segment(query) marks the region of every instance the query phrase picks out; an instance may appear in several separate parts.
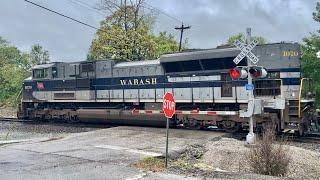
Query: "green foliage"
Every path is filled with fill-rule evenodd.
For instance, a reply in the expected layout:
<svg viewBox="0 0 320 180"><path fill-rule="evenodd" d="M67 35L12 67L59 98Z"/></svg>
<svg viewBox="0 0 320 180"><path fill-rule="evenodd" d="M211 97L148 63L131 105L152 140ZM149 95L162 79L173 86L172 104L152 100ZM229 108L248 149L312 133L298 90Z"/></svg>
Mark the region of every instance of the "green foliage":
<svg viewBox="0 0 320 180"><path fill-rule="evenodd" d="M164 53L176 52L178 49L178 43L174 39L172 35L162 31L158 36L151 34L151 28L154 18L153 16L140 13L139 6L132 6L134 5L126 6L122 5L104 20L100 23L100 28L92 42L87 58L91 60L110 59L131 61L157 58Z"/></svg>
<svg viewBox="0 0 320 180"><path fill-rule="evenodd" d="M1 90L0 99L3 104L12 105L14 105L17 96L21 89L22 81L26 76L27 75L25 71L16 64L5 64L1 69L0 73L1 81L1 86L0 84Z"/></svg>
<svg viewBox="0 0 320 180"><path fill-rule="evenodd" d="M159 58L162 54L173 53L178 51L179 47L178 43L175 40L173 35L169 34L166 32L160 32L159 36L153 36L153 40L155 43L155 51L154 58Z"/></svg>
<svg viewBox="0 0 320 180"><path fill-rule="evenodd" d="M49 52L43 48L43 47L38 44L34 45L31 48L30 57L30 61L31 59L32 64L42 64L49 63L50 61Z"/></svg>
<svg viewBox="0 0 320 180"><path fill-rule="evenodd" d="M8 42L0 36L0 46L4 46L8 45Z"/></svg>
<svg viewBox="0 0 320 180"><path fill-rule="evenodd" d="M10 46L8 42L1 37L0 38L0 106L7 105L11 106L15 105L17 97L21 89L22 81L31 74L30 71L32 66L34 65L31 60L29 54L23 53L19 51L16 47Z"/></svg>
<svg viewBox="0 0 320 180"><path fill-rule="evenodd" d="M320 68L320 59L316 57L316 53L320 51L320 37L319 33L320 31L319 29L317 33L311 33L309 37L303 39L303 43L301 47L302 54L301 63L302 72L302 76L308 78L312 78L314 81L315 93L316 91L317 106L320 107L320 72L319 74ZM313 13L313 18L315 21L320 22L320 3L318 2L316 6L316 12Z"/></svg>
<svg viewBox="0 0 320 180"><path fill-rule="evenodd" d="M234 35L228 38L227 43L229 45L233 45L233 43L237 40L241 40L239 41L245 42L245 35L242 33L238 33L240 34ZM260 45L262 44L266 44L267 40L266 42L266 39L260 36L254 36L253 39L257 40L258 44Z"/></svg>

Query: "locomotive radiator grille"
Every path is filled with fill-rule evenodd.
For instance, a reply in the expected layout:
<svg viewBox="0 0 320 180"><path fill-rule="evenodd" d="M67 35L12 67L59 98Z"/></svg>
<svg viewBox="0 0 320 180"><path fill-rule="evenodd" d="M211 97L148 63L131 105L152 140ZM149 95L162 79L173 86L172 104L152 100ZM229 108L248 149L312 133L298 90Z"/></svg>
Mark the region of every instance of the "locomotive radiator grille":
<svg viewBox="0 0 320 180"><path fill-rule="evenodd" d="M59 100L66 100L64 99L70 100L75 99L75 93L71 93L70 92L66 93L54 93L54 99Z"/></svg>
<svg viewBox="0 0 320 180"><path fill-rule="evenodd" d="M271 80L267 79L269 80L257 80L253 82L255 87L255 88L254 92L255 96L277 96L281 95L281 80Z"/></svg>

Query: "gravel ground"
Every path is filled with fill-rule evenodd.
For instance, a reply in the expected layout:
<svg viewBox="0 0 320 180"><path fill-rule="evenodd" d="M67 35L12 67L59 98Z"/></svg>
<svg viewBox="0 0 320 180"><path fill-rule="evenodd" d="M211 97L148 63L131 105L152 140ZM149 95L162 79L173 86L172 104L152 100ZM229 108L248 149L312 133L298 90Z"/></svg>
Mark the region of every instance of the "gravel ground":
<svg viewBox="0 0 320 180"><path fill-rule="evenodd" d="M109 126L103 126L83 124L77 124L55 123L34 123L26 122L28 123L16 122L0 121L0 140L13 140L22 139L41 138L46 137L50 138L57 137L62 137L68 134L73 133L77 133L91 131L103 128L107 128Z"/></svg>
<svg viewBox="0 0 320 180"><path fill-rule="evenodd" d="M264 179L268 180L273 179L281 179L276 177L262 175L253 173L249 171L247 172L243 170L238 171L238 170L230 171L228 168L231 164L235 164L233 158L232 160L228 158L228 150L227 153L221 153L221 150L212 156L208 155L208 150L210 154L212 149L206 149L209 147L204 144L197 144L193 145L187 147L180 155L175 158L170 160L169 167L169 172L176 174L181 174L193 177L199 177L202 179ZM213 166L214 163L219 164L218 166ZM226 170L221 169L220 167L225 167ZM216 141L220 141L218 138ZM205 161L209 159L211 161ZM229 150L227 146L226 149ZM243 167L238 167L241 169Z"/></svg>
<svg viewBox="0 0 320 180"><path fill-rule="evenodd" d="M243 141L227 138L222 138L221 140L213 142L209 142L206 146L207 150L200 161L212 167L212 169L230 172L246 173L250 173L250 168L246 160L246 154L249 150L249 148L245 147ZM289 166L289 172L285 177L289 178L298 179L320 179L320 154L319 152L306 149L294 146L288 145L287 146L289 149L291 157L291 162Z"/></svg>
<svg viewBox="0 0 320 180"><path fill-rule="evenodd" d="M289 144L287 145L298 147L309 150L314 151L316 151L320 153L320 141L317 143L312 143L296 142L292 141L287 143Z"/></svg>
<svg viewBox="0 0 320 180"><path fill-rule="evenodd" d="M16 112L17 114L16 108L9 107L3 108L0 107L0 119L1 117L4 118L16 118Z"/></svg>

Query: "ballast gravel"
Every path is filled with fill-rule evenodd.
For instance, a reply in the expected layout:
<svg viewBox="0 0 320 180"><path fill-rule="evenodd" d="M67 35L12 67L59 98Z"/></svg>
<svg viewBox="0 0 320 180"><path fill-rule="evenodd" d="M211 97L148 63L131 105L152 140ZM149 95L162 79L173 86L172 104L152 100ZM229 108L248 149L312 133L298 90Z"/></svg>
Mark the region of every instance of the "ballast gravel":
<svg viewBox="0 0 320 180"><path fill-rule="evenodd" d="M217 141L208 142L206 145L206 150L201 161L206 164L212 167L213 171L219 171L245 173L250 173L251 171L246 157L250 147L245 146L245 142L234 139L228 138L223 138ZM289 166L289 171L284 178L295 179L320 179L320 152L306 149L289 145L285 145L285 149L287 149L291 159Z"/></svg>

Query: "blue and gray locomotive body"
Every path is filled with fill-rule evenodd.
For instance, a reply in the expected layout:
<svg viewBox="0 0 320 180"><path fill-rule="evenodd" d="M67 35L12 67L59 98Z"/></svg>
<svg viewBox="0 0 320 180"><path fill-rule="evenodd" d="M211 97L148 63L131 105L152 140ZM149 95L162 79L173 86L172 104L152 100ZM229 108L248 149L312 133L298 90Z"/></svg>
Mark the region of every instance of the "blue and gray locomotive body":
<svg viewBox="0 0 320 180"><path fill-rule="evenodd" d="M248 100L248 94L245 88L246 80L232 80L228 71L236 66L232 60L240 53L236 48L230 47L164 55L155 60L116 63L112 60L67 63L61 62L33 66L33 76L23 82L23 96L19 113L19 117L33 119L62 119L68 121L100 121L121 124L152 125L165 125L165 119L162 112L162 98L165 92L172 92L175 98L177 111L171 123L175 125L182 125L190 127L199 127L218 126L229 131L234 131L248 126L248 119L239 117L239 111L247 108ZM260 59L258 66L264 66L268 71L268 76L263 79L254 79L254 93L256 98L264 100L262 108L263 114L255 115L255 126L259 128L271 123L275 123L279 131L288 130L299 130L303 132L308 129L310 122L305 118L314 112L314 95L312 91L312 82L308 79L301 78L300 67L300 45L295 43L276 43L257 46L252 52ZM246 66L247 62L243 60L239 65Z"/></svg>

